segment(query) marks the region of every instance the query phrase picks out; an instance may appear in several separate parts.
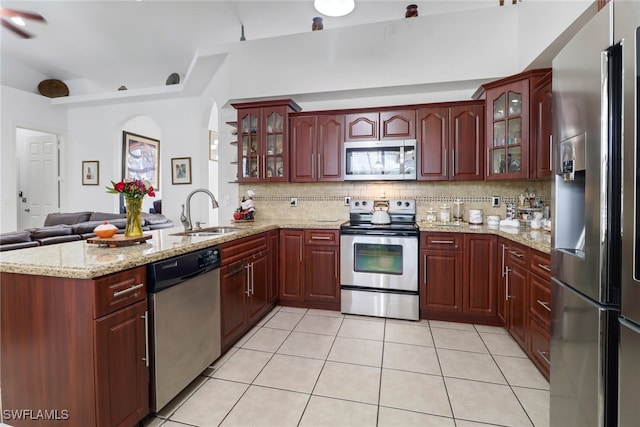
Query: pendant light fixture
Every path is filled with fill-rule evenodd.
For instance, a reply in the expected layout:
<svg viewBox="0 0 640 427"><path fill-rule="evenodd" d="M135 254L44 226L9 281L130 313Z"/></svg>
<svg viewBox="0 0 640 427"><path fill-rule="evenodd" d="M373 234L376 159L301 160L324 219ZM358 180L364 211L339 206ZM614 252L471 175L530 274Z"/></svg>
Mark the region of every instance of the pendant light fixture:
<svg viewBox="0 0 640 427"><path fill-rule="evenodd" d="M354 0L314 0L314 6L317 11L322 14L327 16L336 17L344 16L352 12L355 6Z"/></svg>

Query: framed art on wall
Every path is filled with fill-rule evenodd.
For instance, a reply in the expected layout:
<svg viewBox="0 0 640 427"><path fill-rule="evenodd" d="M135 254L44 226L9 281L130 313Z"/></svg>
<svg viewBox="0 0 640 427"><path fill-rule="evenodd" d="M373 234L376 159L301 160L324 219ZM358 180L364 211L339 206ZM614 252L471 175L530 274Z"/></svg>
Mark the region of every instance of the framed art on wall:
<svg viewBox="0 0 640 427"><path fill-rule="evenodd" d="M184 158L172 158L171 160L172 180L172 184L191 184L191 157L186 157Z"/></svg>
<svg viewBox="0 0 640 427"><path fill-rule="evenodd" d="M214 131L209 131L209 159L213 161L218 161L218 147L219 143L218 138L218 132Z"/></svg>
<svg viewBox="0 0 640 427"><path fill-rule="evenodd" d="M82 185L99 185L99 161L82 161Z"/></svg>
<svg viewBox="0 0 640 427"><path fill-rule="evenodd" d="M126 179L148 181L155 190L159 191L159 149L160 141L155 139L150 138L125 131L123 131L123 178Z"/></svg>

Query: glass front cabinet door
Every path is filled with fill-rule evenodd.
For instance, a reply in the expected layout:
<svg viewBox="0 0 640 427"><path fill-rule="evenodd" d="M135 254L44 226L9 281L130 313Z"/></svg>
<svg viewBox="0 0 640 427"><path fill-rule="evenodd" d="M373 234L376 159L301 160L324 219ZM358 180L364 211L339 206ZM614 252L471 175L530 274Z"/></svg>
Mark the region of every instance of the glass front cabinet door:
<svg viewBox="0 0 640 427"><path fill-rule="evenodd" d="M300 111L300 107L291 100L278 100L259 103L232 104L238 111L238 133L239 137L238 152L238 182L255 182L288 181L288 113Z"/></svg>
<svg viewBox="0 0 640 427"><path fill-rule="evenodd" d="M529 84L526 80L507 85L503 87L487 90L486 94L487 108L487 179L493 179L528 178L528 172L529 106Z"/></svg>

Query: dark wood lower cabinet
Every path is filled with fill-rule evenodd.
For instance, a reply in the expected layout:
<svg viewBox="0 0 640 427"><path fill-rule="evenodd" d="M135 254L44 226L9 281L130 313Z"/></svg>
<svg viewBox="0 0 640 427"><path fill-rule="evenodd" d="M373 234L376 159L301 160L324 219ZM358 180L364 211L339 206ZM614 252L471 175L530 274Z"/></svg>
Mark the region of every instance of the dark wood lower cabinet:
<svg viewBox="0 0 640 427"><path fill-rule="evenodd" d="M339 230L307 229L305 230L281 230L281 237L280 304L287 305L333 310L340 310L339 255Z"/></svg>
<svg viewBox="0 0 640 427"><path fill-rule="evenodd" d="M460 233L440 233L422 232L421 237L420 279L421 317L434 319L477 323L498 324L497 315L497 287L496 280L497 243L496 236L484 234Z"/></svg>
<svg viewBox="0 0 640 427"><path fill-rule="evenodd" d="M463 282L463 312L467 318L477 321L487 320L495 322L497 315L497 285L495 281L496 275L497 247L497 239L495 235L467 233L464 237L464 248L465 264Z"/></svg>
<svg viewBox="0 0 640 427"><path fill-rule="evenodd" d="M221 304L221 325L222 347L223 352L232 346L241 336L258 322L276 303L272 296L273 292L274 270L270 244L272 240L270 234L266 232L255 236L241 239L221 245L221 251L223 263L220 274Z"/></svg>
<svg viewBox="0 0 640 427"><path fill-rule="evenodd" d="M279 299L282 304L294 304L304 302L304 290L303 286L304 274L303 266L304 250L304 230L284 229L280 231L280 274Z"/></svg>
<svg viewBox="0 0 640 427"><path fill-rule="evenodd" d="M507 321L506 328L512 336L525 351L527 347L528 309L528 298L527 291L528 273L526 265L514 260L514 254L521 254L526 257L526 252L520 248L512 248L509 253L506 269L506 287L507 309Z"/></svg>
<svg viewBox="0 0 640 427"><path fill-rule="evenodd" d="M0 317L0 368L3 410L46 410L51 420L4 417L4 422L15 427L26 427L46 425L102 426L133 426L149 414L149 370L146 364L146 267L139 267L94 279L74 279L6 273L0 274Z"/></svg>
<svg viewBox="0 0 640 427"><path fill-rule="evenodd" d="M145 334L147 305L145 300L96 320L95 325L96 346L97 410L98 426L123 426L134 425L148 412L149 404L149 371L145 361L146 357Z"/></svg>
<svg viewBox="0 0 640 427"><path fill-rule="evenodd" d="M533 250L530 253L529 271L530 269L528 308L529 317L528 340L528 354L534 363L545 377L549 380L550 370L551 300L550 279L550 269L551 265L549 255Z"/></svg>

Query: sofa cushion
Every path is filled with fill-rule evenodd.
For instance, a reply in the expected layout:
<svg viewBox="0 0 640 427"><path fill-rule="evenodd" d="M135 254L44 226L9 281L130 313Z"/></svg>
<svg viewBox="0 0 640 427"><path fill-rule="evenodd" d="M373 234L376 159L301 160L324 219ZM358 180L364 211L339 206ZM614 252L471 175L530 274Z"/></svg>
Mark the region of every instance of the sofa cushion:
<svg viewBox="0 0 640 427"><path fill-rule="evenodd" d="M60 235L45 237L37 239L40 245L45 245L75 241L82 239L79 235L71 234L69 235Z"/></svg>
<svg viewBox="0 0 640 427"><path fill-rule="evenodd" d="M44 222L44 226L51 226L63 224L69 225L78 223L88 221L92 213L93 212L87 211L82 212L66 213L52 213L48 214Z"/></svg>
<svg viewBox="0 0 640 427"><path fill-rule="evenodd" d="M29 241L13 243L6 243L0 244L0 251L6 251L26 248L38 246L41 244L37 241L35 241L29 240Z"/></svg>
<svg viewBox="0 0 640 427"><path fill-rule="evenodd" d="M142 213L142 217L144 225L150 225L167 223L168 221L166 217L164 215L160 214L156 214Z"/></svg>
<svg viewBox="0 0 640 427"><path fill-rule="evenodd" d="M126 217L126 214L115 213L99 212L93 212L90 216L86 221L110 221L115 219L124 218Z"/></svg>
<svg viewBox="0 0 640 427"><path fill-rule="evenodd" d="M30 229L31 233L31 240L40 240L46 238L59 236L72 235L73 231L72 227L67 225L55 225L57 226L42 227L38 228Z"/></svg>
<svg viewBox="0 0 640 427"><path fill-rule="evenodd" d="M31 241L31 232L24 230L20 231L17 231L4 233L0 234L0 245L18 243L22 243Z"/></svg>

